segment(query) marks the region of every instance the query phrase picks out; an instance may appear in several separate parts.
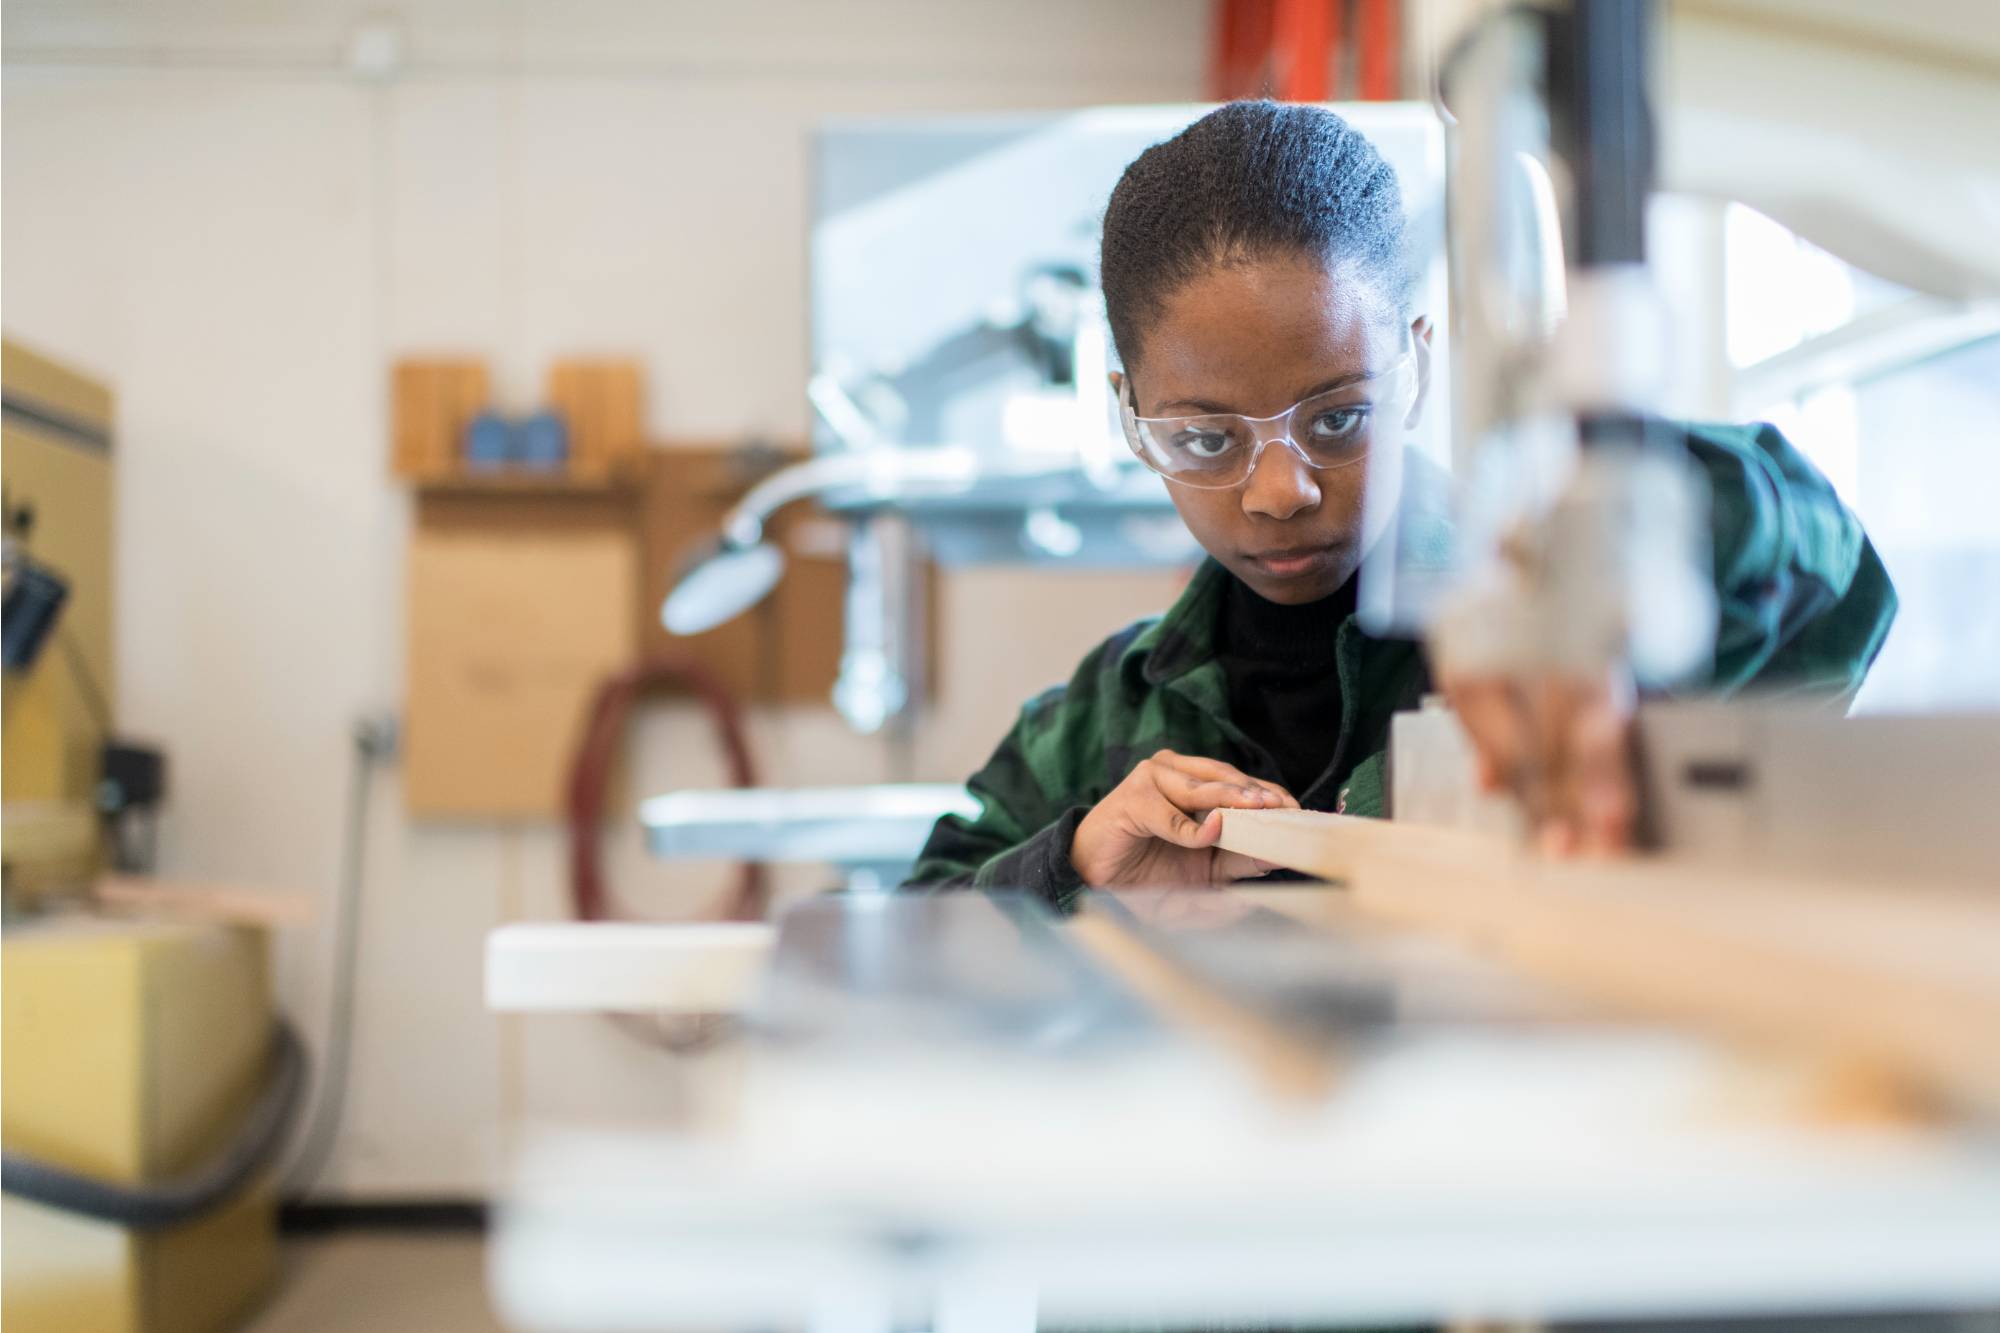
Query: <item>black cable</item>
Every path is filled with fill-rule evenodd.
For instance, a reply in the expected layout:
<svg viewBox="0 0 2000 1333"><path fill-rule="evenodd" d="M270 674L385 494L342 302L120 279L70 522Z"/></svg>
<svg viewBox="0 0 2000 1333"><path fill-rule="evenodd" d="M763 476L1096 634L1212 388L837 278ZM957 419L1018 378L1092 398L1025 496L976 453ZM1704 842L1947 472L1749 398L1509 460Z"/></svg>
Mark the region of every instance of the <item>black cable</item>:
<svg viewBox="0 0 2000 1333"><path fill-rule="evenodd" d="M235 1138L213 1161L179 1179L159 1185L128 1187L110 1184L12 1152L0 1153L0 1190L26 1200L142 1230L171 1226L209 1211L242 1188L277 1156L293 1125L303 1095L307 1060L302 1041L281 1017L274 1022L269 1080ZM367 721L356 727L338 911L334 991L327 1036L327 1061L318 1101L291 1175L293 1200L303 1198L317 1180L331 1154L343 1115L352 1044L368 799L375 760L394 751L393 732Z"/></svg>
<svg viewBox="0 0 2000 1333"><path fill-rule="evenodd" d="M67 627L58 627L57 634L73 677L85 700L86 706L104 739L110 739L114 731L110 708L104 695L74 639L69 633Z"/></svg>
<svg viewBox="0 0 2000 1333"><path fill-rule="evenodd" d="M108 1183L10 1151L0 1154L0 1190L17 1198L138 1230L166 1228L210 1212L252 1182L276 1156L294 1122L303 1089L306 1059L298 1034L281 1018L274 1020L266 1084L235 1136L211 1161L177 1179L154 1185L124 1186Z"/></svg>
<svg viewBox="0 0 2000 1333"><path fill-rule="evenodd" d="M373 722L358 722L353 735L354 749L336 922L333 988L318 1101L287 1183L292 1199L306 1198L330 1160L343 1118L351 1058L356 1002L356 979L366 844L368 798L375 761L393 750L393 733Z"/></svg>

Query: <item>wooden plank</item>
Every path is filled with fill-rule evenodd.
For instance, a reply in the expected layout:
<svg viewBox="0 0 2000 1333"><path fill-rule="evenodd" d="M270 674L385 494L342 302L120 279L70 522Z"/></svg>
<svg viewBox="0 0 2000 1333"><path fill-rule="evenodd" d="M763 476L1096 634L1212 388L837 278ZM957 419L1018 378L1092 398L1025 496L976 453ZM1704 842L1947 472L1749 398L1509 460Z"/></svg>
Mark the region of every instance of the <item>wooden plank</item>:
<svg viewBox="0 0 2000 1333"><path fill-rule="evenodd" d="M628 495L426 494L420 498L407 556L406 744L402 788L412 815L443 818L556 817L561 814L566 776L593 692L609 674L631 665L637 650L636 606L640 584L636 516Z"/></svg>
<svg viewBox="0 0 2000 1333"><path fill-rule="evenodd" d="M461 468L472 422L491 404L491 389L488 369L483 362L469 361L454 364L451 374L450 413L437 444L438 451L431 460L433 474L455 472Z"/></svg>
<svg viewBox="0 0 2000 1333"><path fill-rule="evenodd" d="M742 1013L746 1010L773 950L777 928L766 922L711 922L691 923L562 922L509 924L492 931L486 940L486 1007L497 1012L639 1012L689 1015Z"/></svg>
<svg viewBox="0 0 2000 1333"><path fill-rule="evenodd" d="M468 358L403 358L392 367L392 472L402 479L423 482L454 476L461 467L464 441L472 420L490 403L490 375L484 362Z"/></svg>
<svg viewBox="0 0 2000 1333"><path fill-rule="evenodd" d="M425 452L423 437L425 415L420 405L424 392L425 369L419 364L405 361L396 363L392 368L391 404L392 408L392 474L401 478L420 475Z"/></svg>
<svg viewBox="0 0 2000 1333"><path fill-rule="evenodd" d="M605 400L604 415L609 454L608 463L615 466L634 457L643 446L643 372L636 362L620 361L608 364L605 371Z"/></svg>
<svg viewBox="0 0 2000 1333"><path fill-rule="evenodd" d="M1545 863L1503 842L1460 833L1308 812L1227 811L1220 846L1347 884L1350 908L1381 919L1438 933L1622 1012L1697 1024L1733 1038L1798 1047L1831 1059L1878 1067L1959 1105L2000 1115L2000 897L1971 891L1904 884L1887 886L1734 874L1666 860ZM1310 915L1316 895L1271 889L1247 891L1258 901L1294 915Z"/></svg>
<svg viewBox="0 0 2000 1333"><path fill-rule="evenodd" d="M275 928L311 925L317 916L312 898L303 892L263 889L237 885L173 882L135 876L107 875L98 882L93 893L98 902L108 907L139 912L151 916Z"/></svg>
<svg viewBox="0 0 2000 1333"><path fill-rule="evenodd" d="M1335 1080L1337 1069L1333 1053L1292 1036L1264 1017L1218 993L1145 944L1122 925L1100 911L1089 911L1067 922L1064 932L1098 963L1168 1021L1218 1043L1222 1048L1241 1059L1277 1098L1315 1102L1323 1099Z"/></svg>

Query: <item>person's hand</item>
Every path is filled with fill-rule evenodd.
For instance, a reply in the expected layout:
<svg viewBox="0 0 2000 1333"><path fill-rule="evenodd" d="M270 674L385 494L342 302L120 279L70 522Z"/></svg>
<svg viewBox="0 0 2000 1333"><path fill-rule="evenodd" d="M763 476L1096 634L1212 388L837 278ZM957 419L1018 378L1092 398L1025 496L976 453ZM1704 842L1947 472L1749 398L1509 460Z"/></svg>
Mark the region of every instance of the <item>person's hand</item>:
<svg viewBox="0 0 2000 1333"><path fill-rule="evenodd" d="M1629 680L1621 671L1585 678L1551 676L1524 681L1495 675L1445 681L1446 696L1475 746L1478 780L1483 790L1512 792L1523 804L1538 848L1551 856L1615 854L1631 847L1638 811L1638 785L1632 721L1634 697Z"/></svg>
<svg viewBox="0 0 2000 1333"><path fill-rule="evenodd" d="M1216 847L1222 809L1298 809L1298 802L1280 786L1252 778L1227 763L1161 751L1141 763L1083 818L1071 843L1070 860L1087 885L1210 885L1257 877L1275 866Z"/></svg>

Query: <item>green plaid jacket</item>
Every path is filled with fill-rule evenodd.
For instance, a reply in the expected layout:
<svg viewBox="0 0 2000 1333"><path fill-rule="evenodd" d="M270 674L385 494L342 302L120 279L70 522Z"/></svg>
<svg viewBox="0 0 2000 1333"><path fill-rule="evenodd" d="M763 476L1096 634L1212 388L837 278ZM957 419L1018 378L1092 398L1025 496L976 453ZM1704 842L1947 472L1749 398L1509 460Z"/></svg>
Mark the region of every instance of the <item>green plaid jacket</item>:
<svg viewBox="0 0 2000 1333"><path fill-rule="evenodd" d="M1229 715L1227 685L1214 648L1227 571L1209 559L1166 614L1127 626L1088 654L1069 681L1029 701L1012 730L967 787L983 806L977 818L945 817L936 825L905 888L1023 888L1065 906L1082 887L1068 857L1077 823L1141 761L1161 749L1223 760L1258 778L1279 781L1276 765L1258 738L1245 733ZM1713 564L1721 611L1710 692L1729 693L1750 685L1848 696L1859 687L1893 620L1897 599L1886 572L1856 519L1822 476L1771 425L1686 427L1687 445L1708 476L1712 494ZM1365 816L1386 815L1386 749L1392 713L1415 707L1432 685L1421 649L1414 641L1370 637L1351 616L1336 632L1336 664L1344 707L1331 764L1309 790L1296 794L1305 807Z"/></svg>

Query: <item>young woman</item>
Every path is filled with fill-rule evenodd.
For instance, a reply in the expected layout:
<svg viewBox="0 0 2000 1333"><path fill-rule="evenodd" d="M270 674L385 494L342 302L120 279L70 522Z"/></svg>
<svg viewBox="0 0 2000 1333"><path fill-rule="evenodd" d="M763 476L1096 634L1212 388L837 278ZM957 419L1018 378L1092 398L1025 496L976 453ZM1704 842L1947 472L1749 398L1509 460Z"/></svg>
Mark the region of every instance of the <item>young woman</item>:
<svg viewBox="0 0 2000 1333"><path fill-rule="evenodd" d="M1037 697L969 787L984 806L978 818L941 820L914 871L910 885L1023 888L1062 904L1087 885L1223 883L1269 869L1216 847L1218 809L1295 807L1383 815L1388 721L1434 687L1418 643L1368 636L1354 620L1356 571L1374 534L1363 522L1365 489L1405 484L1404 434L1418 422L1429 389L1431 322L1409 308L1401 200L1393 172L1365 137L1325 109L1251 101L1222 107L1131 163L1111 197L1103 228L1100 276L1123 374L1112 377L1134 451L1165 478L1178 512L1209 556L1170 611L1117 633L1086 657L1069 683ZM1770 427L1691 427L1684 438L1714 488L1714 566L1722 611L1712 690L1768 685L1852 693L1885 636L1896 600L1878 558L1827 482ZM1469 689L1470 723L1489 771L1502 780L1512 759L1505 720L1489 722ZM1623 756L1606 698L1573 716L1582 749ZM1615 798L1582 842L1615 845L1630 817Z"/></svg>

